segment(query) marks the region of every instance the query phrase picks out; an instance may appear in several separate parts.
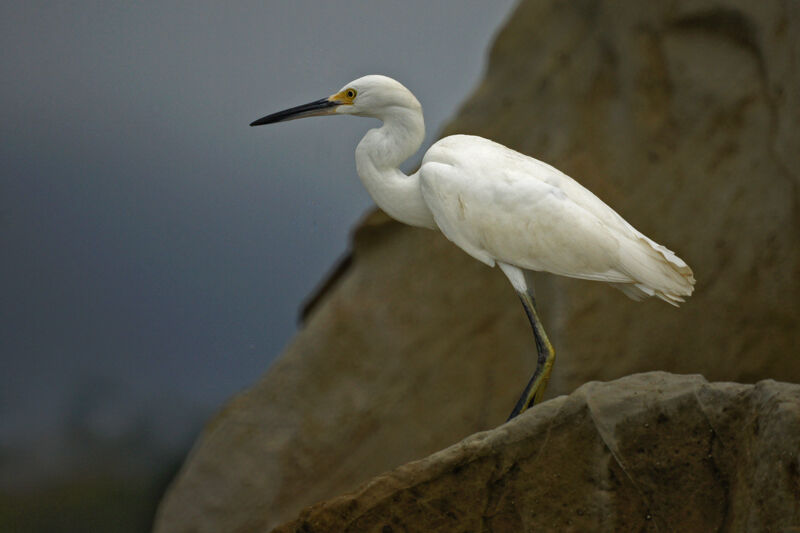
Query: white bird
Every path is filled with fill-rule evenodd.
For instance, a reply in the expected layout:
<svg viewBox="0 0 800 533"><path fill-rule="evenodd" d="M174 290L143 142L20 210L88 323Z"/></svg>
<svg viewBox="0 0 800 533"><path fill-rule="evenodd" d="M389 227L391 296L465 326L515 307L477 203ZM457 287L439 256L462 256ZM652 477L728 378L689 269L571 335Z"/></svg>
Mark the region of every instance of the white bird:
<svg viewBox="0 0 800 533"><path fill-rule="evenodd" d="M537 367L508 419L511 419L542 399L556 354L537 315L532 284L527 281L526 272L543 271L570 277L608 282L636 301L653 295L675 306L692 293L695 280L691 269L675 253L646 237L590 191L554 167L486 139L467 135L454 135L439 140L427 151L417 172L407 176L397 167L418 150L426 133L421 105L412 93L400 83L386 76L370 75L352 81L332 96L260 118L249 125L255 126L320 115L354 115L380 119L382 126L369 130L355 149L357 173L379 207L396 220L414 226L437 229L472 257L490 266L498 265L518 293L532 327L538 352Z"/></svg>

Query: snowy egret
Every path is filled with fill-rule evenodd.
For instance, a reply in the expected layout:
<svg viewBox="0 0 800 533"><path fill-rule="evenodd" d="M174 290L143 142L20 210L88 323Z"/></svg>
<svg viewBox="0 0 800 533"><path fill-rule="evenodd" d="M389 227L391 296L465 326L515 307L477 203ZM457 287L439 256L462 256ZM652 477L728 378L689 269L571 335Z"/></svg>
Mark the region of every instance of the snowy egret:
<svg viewBox="0 0 800 533"><path fill-rule="evenodd" d="M533 331L538 356L536 369L510 415L509 420L542 399L556 355L537 314L533 290L527 272L543 271L570 277L608 282L636 301L652 295L676 306L693 292L694 279L692 271L676 254L643 235L600 199L570 177L547 164L480 137L456 134L439 140L427 151L417 172L407 176L397 167L419 149L425 134L422 106L411 92L400 83L383 75L369 75L353 81L331 96L266 116L249 124L255 126L314 116L331 115L355 115L379 119L383 125L368 131L356 148L355 156L358 175L377 205L393 218L410 225L438 230L472 257L490 266L498 265L520 297Z"/></svg>

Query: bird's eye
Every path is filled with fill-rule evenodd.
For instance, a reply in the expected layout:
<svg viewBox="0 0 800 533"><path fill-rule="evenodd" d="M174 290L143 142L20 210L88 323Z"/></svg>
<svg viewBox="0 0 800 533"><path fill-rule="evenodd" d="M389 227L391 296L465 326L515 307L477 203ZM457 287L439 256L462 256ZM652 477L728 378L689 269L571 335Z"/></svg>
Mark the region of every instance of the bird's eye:
<svg viewBox="0 0 800 533"><path fill-rule="evenodd" d="M356 94L357 94L356 90L351 88L346 90L345 93L346 96L351 99L355 98Z"/></svg>

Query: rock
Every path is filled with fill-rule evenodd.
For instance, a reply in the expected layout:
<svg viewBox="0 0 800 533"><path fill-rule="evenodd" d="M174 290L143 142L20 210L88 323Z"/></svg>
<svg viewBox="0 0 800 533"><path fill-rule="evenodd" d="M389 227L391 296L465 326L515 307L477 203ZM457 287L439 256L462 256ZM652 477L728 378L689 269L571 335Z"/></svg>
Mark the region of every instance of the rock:
<svg viewBox="0 0 800 533"><path fill-rule="evenodd" d="M702 374L709 379L752 382L769 377L800 382L800 361L786 356L800 346L800 171L800 62L800 7L799 3L728 1L629 2L619 3L584 0L575 2L523 1L495 41L484 80L443 133L472 133L490 138L555 165L596 193L643 233L672 249L693 268L697 281L696 292L678 312L652 299L636 306L602 284L544 275L536 283L544 321L560 355L551 382L554 392L565 393L591 379L609 379L653 369Z"/></svg>
<svg viewBox="0 0 800 533"><path fill-rule="evenodd" d="M302 507L337 494L395 466L432 453L475 432L496 426L508 416L532 368L534 349L530 329L512 290L501 274L484 267L429 231L409 231L381 216L373 216L355 233L353 258L286 351L257 385L235 398L207 426L159 509L156 532L211 532L249 530L273 526L294 516Z"/></svg>
<svg viewBox="0 0 800 533"><path fill-rule="evenodd" d="M571 394L546 402L495 430L475 434L444 450L373 479L353 493L324 502L303 511L298 518L273 530L277 533L426 531L431 532L498 531L787 531L800 524L800 386L768 380L754 386L731 383L709 383L700 376L682 376L653 371L606 383L590 382Z"/></svg>
<svg viewBox="0 0 800 533"><path fill-rule="evenodd" d="M678 310L655 300L636 304L603 284L542 275L536 280L540 313L558 354L550 385L550 396L567 393L589 380L608 380L649 369L702 374L712 381L752 382L769 377L800 382L800 358L793 356L800 345L800 125L799 2L692 1L611 3L594 0L569 1L523 0L492 46L486 77L444 133L481 134L556 165L589 187L640 230L675 251L691 265L699 282L694 296ZM351 489L382 472L445 447L473 433L498 426L505 418L533 368L534 346L521 306L501 273L474 261L435 232L408 228L373 212L355 232L352 255L311 301L303 329L260 382L231 401L206 428L159 508L156 532L266 529L289 519L304 507Z"/></svg>

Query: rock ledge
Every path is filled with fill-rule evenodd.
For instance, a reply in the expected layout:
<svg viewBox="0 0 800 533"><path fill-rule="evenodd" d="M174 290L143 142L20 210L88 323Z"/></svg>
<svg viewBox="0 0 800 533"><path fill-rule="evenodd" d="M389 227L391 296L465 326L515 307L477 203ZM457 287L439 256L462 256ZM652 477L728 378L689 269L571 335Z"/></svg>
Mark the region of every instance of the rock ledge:
<svg viewBox="0 0 800 533"><path fill-rule="evenodd" d="M752 385L707 382L702 376L653 372L633 375L609 383L589 382L568 396L558 397L491 431L477 433L444 450L374 478L356 491L307 508L294 520L272 530L278 532L379 531L657 531L784 531L800 525L800 386L768 380Z"/></svg>

